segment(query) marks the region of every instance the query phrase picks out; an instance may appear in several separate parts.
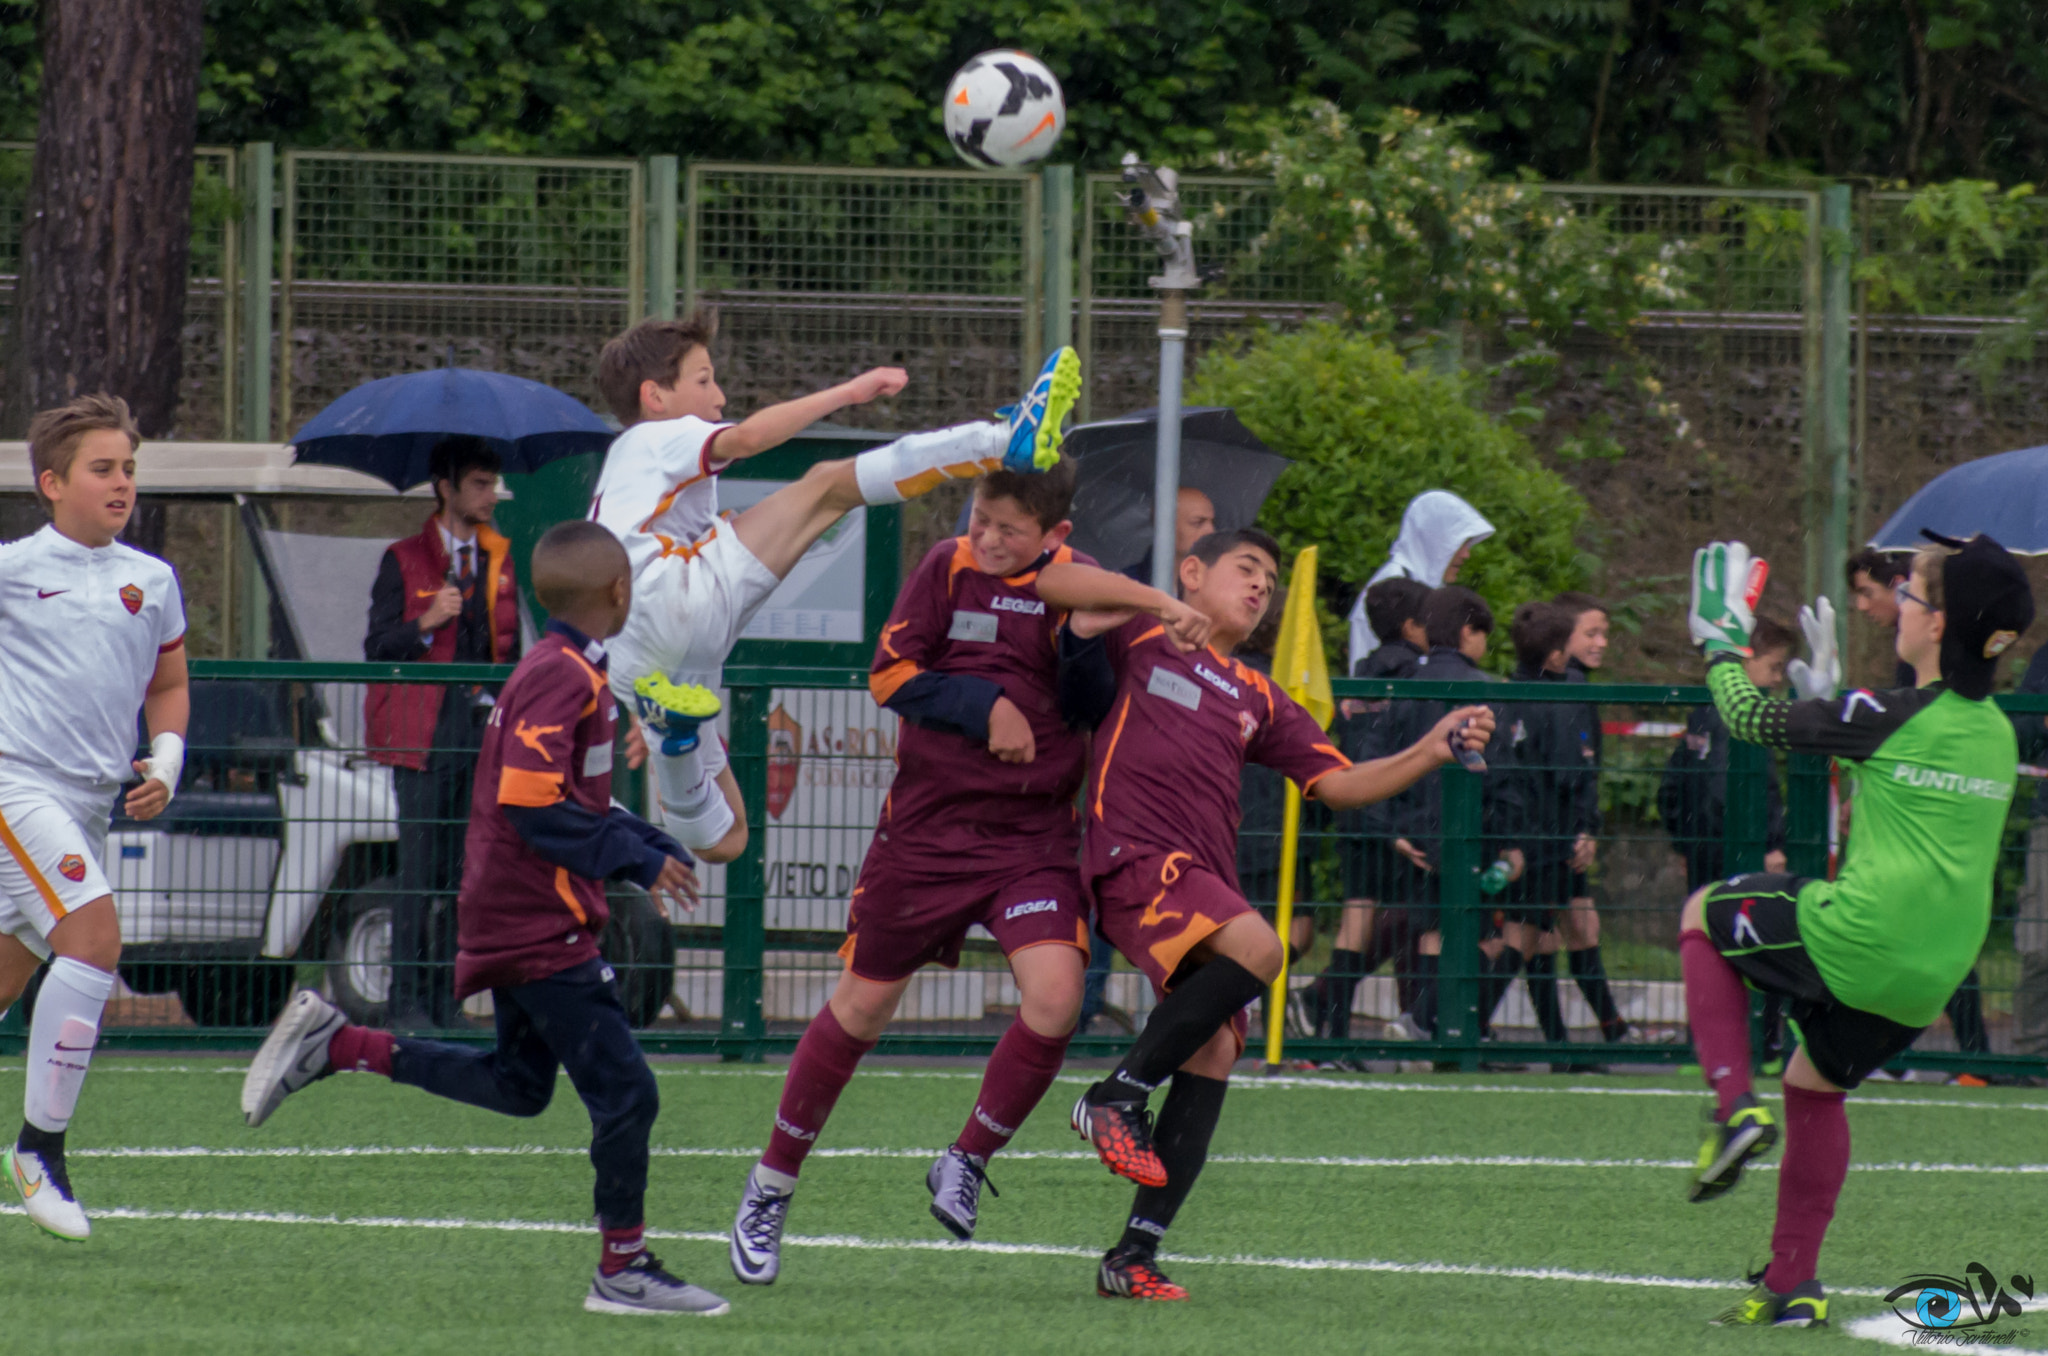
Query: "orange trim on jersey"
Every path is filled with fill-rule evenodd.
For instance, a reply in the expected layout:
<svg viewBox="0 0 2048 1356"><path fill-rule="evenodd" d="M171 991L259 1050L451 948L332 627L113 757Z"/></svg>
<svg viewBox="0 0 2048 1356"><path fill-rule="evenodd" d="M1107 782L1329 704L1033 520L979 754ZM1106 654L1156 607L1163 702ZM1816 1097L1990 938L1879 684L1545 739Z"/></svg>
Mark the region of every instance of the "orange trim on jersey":
<svg viewBox="0 0 2048 1356"><path fill-rule="evenodd" d="M503 766L497 796L497 804L519 807L547 807L558 803L564 798L563 774L556 772L544 772Z"/></svg>
<svg viewBox="0 0 2048 1356"><path fill-rule="evenodd" d="M586 677L592 687L592 696L582 709L580 713L581 718L587 718L597 712L599 695L608 692L608 682L605 676L586 660L582 655L572 648L565 648L561 651L584 669Z"/></svg>
<svg viewBox="0 0 2048 1356"><path fill-rule="evenodd" d="M0 815L0 842L27 876L34 889L55 918L61 920L68 914L56 892L37 868L5 819L4 815Z"/></svg>
<svg viewBox="0 0 2048 1356"><path fill-rule="evenodd" d="M677 545L673 538L657 533L650 534L661 546L660 558L679 556L686 560L694 559L718 536L718 529L716 524L692 544Z"/></svg>
<svg viewBox="0 0 2048 1356"><path fill-rule="evenodd" d="M955 553L948 566L947 584L949 597L954 587L954 582L961 572L978 569L973 554L969 538L963 535L955 539Z"/></svg>
<svg viewBox="0 0 2048 1356"><path fill-rule="evenodd" d="M1148 641L1156 636L1163 635L1165 630L1163 625L1153 627L1135 638L1130 643L1130 647L1133 648Z"/></svg>
<svg viewBox="0 0 2048 1356"><path fill-rule="evenodd" d="M718 437L729 426L722 426L713 430L699 449L699 472L672 486L658 501L655 510L638 526L637 531L647 532L654 521L669 509L680 494L688 488L712 477L730 465L730 461L723 462L716 472L710 466L710 449Z"/></svg>
<svg viewBox="0 0 2048 1356"><path fill-rule="evenodd" d="M1327 754L1336 760L1337 766L1327 768L1308 779L1301 787L1304 798L1311 796L1316 785L1327 776L1339 771L1345 770L1353 766L1352 762L1336 748L1327 744L1317 744L1312 746L1315 751Z"/></svg>
<svg viewBox="0 0 2048 1356"><path fill-rule="evenodd" d="M1102 817L1102 800L1108 773L1126 719L1131 705L1131 696L1126 694L1116 725L1105 753L1102 766L1096 777L1094 812L1097 818Z"/></svg>
<svg viewBox="0 0 2048 1356"><path fill-rule="evenodd" d="M1171 977L1195 946L1222 927L1223 923L1197 912L1191 921L1178 933L1148 947L1148 952L1160 967L1163 974ZM1177 918L1182 915L1174 913L1166 916Z"/></svg>
<svg viewBox="0 0 2048 1356"><path fill-rule="evenodd" d="M570 882L570 874L566 868L558 867L555 878L556 891L580 925L588 926L588 915L576 897Z"/></svg>
<svg viewBox="0 0 2048 1356"><path fill-rule="evenodd" d="M186 636L182 634L171 641L160 646L158 651L160 655L176 651L184 647Z"/></svg>
<svg viewBox="0 0 2048 1356"><path fill-rule="evenodd" d="M878 705L886 704L900 688L923 671L917 664L909 660L901 660L880 671L870 675L869 685L871 696Z"/></svg>

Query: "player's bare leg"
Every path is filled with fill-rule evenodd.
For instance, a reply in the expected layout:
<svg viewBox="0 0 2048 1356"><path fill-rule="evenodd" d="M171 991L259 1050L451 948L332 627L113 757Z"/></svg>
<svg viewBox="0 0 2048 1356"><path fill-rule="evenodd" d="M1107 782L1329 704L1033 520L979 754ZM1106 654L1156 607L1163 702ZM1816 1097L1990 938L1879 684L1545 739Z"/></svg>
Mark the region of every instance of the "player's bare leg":
<svg viewBox="0 0 2048 1356"><path fill-rule="evenodd" d="M101 896L61 917L47 936L53 957L30 1024L23 1127L7 1158L8 1174L32 1221L52 1235L71 1241L85 1241L91 1228L71 1189L64 1154L65 1138L97 1041L105 1003L111 995L121 947L118 917L112 896ZM26 951L17 940L9 938L12 948ZM18 967L18 957L11 956L10 972Z"/></svg>
<svg viewBox="0 0 2048 1356"><path fill-rule="evenodd" d="M1008 957L1020 991L1019 1012L989 1058L974 1107L959 1135L926 1174L934 1218L958 1239L971 1239L977 1223L979 1196L990 1159L1005 1146L1050 1087L1059 1070L1079 1014L1085 983L1087 954L1076 947L1057 943L1024 947Z"/></svg>

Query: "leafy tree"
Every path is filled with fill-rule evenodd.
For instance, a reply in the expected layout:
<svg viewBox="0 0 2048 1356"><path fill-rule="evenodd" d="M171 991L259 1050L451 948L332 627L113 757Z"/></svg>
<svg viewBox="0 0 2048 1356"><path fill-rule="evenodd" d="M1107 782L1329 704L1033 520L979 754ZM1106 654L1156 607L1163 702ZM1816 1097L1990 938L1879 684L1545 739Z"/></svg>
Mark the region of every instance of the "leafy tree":
<svg viewBox="0 0 2048 1356"><path fill-rule="evenodd" d="M1326 638L1342 654L1342 622L1358 590L1387 557L1408 501L1427 489L1448 489L1464 497L1494 524L1498 533L1474 552L1458 581L1479 591L1503 618L1520 602L1578 586L1586 571L1574 538L1587 509L1579 494L1541 464L1519 432L1475 408L1467 377L1414 368L1384 339L1317 321L1291 333L1265 331L1235 346L1212 349L1202 357L1189 388L1194 402L1231 406L1260 438L1294 461L1269 496L1260 520L1290 554L1309 543L1319 544Z"/></svg>

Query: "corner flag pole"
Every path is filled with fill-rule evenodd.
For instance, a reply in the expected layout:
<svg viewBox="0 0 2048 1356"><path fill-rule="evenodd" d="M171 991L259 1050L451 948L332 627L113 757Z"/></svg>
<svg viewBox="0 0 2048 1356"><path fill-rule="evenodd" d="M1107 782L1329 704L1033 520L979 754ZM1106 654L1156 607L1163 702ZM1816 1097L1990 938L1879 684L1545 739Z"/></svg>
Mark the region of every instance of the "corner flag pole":
<svg viewBox="0 0 2048 1356"><path fill-rule="evenodd" d="M1294 565L1274 655L1273 676L1276 683L1326 729L1336 712L1314 606L1318 548L1312 545L1302 549ZM1289 977L1288 944L1297 887L1297 865L1302 799L1301 790L1290 779L1284 804L1277 898L1277 928L1282 945L1282 967L1270 994L1266 1057L1267 1072L1277 1071L1281 1063Z"/></svg>

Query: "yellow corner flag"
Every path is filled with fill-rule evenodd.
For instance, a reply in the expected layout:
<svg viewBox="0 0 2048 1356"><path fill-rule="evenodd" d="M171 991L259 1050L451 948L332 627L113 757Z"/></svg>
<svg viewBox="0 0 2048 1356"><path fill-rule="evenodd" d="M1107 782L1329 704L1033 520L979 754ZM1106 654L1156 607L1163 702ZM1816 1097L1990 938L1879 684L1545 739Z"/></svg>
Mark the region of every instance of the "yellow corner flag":
<svg viewBox="0 0 2048 1356"><path fill-rule="evenodd" d="M1327 729L1336 709L1314 606L1318 549L1313 545L1303 548L1295 561L1275 650L1272 675L1277 685ZM1284 808L1278 890L1277 927L1283 946L1283 966L1270 994L1266 1061L1269 1072L1280 1068L1288 991L1287 942L1292 925L1302 797L1290 780Z"/></svg>

